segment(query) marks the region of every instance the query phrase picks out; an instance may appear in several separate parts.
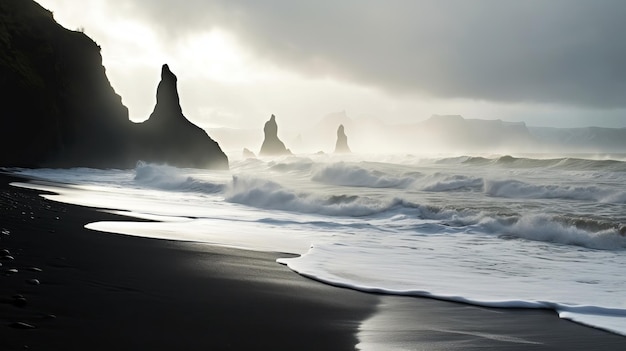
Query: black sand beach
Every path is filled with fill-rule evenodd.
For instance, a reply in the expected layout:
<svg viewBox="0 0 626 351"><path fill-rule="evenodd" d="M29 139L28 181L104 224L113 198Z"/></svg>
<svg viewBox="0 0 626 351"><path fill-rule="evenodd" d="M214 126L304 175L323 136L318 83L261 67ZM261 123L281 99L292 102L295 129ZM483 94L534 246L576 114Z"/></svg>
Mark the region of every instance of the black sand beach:
<svg viewBox="0 0 626 351"><path fill-rule="evenodd" d="M419 298L375 295L329 286L302 277L274 261L281 253L269 253L102 233L84 229L83 225L95 221L128 219L92 209L58 203L44 199L35 191L9 186L12 181L27 181L0 173L0 250L8 250L0 254L0 350L247 350L256 349L279 350L353 350L361 341L360 348L371 350L562 350L625 350L626 338L559 319L552 311L493 309Z"/></svg>

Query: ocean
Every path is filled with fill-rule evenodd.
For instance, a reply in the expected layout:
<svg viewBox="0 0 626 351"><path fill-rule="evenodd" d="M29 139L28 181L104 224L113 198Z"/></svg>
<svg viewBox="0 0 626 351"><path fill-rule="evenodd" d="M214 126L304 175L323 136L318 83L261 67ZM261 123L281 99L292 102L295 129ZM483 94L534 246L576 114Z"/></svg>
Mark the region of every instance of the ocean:
<svg viewBox="0 0 626 351"><path fill-rule="evenodd" d="M456 157L400 155L309 155L253 159L231 157L229 171L186 169L141 162L132 170L62 169L9 169L13 173L41 180L13 185L51 191L59 195L44 195L52 200L94 207L131 216L127 222L95 222L86 226L93 230L290 253L277 261L302 275L327 283L369 292L428 297L490 307L552 309L565 319L626 336L626 155L561 157L464 156ZM133 222L132 217L156 220Z"/></svg>

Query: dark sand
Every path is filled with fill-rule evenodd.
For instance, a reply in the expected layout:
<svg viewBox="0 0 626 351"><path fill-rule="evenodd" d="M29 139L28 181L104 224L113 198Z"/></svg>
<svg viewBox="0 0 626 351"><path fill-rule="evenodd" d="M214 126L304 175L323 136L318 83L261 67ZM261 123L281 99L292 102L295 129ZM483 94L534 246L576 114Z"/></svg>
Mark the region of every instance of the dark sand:
<svg viewBox="0 0 626 351"><path fill-rule="evenodd" d="M0 258L0 350L354 350L357 344L369 350L479 350L626 350L626 338L561 320L552 311L489 309L428 299L373 295L326 285L301 277L274 261L285 254L247 251L195 243L185 243L96 232L82 228L87 222L128 219L87 208L48 201L38 196L39 192L8 186L9 181L23 181L0 173L0 229L9 230L9 234L0 234L0 250L7 249L13 258Z"/></svg>

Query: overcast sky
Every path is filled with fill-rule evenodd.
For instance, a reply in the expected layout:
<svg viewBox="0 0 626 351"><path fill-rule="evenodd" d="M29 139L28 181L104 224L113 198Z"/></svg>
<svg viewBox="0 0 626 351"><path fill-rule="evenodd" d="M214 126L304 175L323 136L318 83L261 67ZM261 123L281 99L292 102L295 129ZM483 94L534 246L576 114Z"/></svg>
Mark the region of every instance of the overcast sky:
<svg viewBox="0 0 626 351"><path fill-rule="evenodd" d="M346 110L349 117L372 116L391 123L417 122L436 114L460 114L467 118L496 119L525 122L530 125L575 127L588 126L626 127L626 7L626 0L455 1L449 0L337 0L331 1L251 0L247 1L227 0L38 0L42 6L54 12L55 19L69 29L81 28L102 47L103 62L113 86L130 110L131 119L139 121L148 117L154 105L161 64L168 63L178 79L183 111L189 119L203 127L260 128L273 112L285 128L299 128L315 122L328 113Z"/></svg>

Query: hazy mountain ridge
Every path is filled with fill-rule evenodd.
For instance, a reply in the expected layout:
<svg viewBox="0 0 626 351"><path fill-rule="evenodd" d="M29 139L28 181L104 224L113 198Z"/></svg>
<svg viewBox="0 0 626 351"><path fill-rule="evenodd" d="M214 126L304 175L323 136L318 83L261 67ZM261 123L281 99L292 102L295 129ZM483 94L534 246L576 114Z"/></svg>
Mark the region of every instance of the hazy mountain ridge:
<svg viewBox="0 0 626 351"><path fill-rule="evenodd" d="M343 111L326 115L312 128L302 133L303 144L312 143L311 150L324 145L329 150L337 125L344 124L353 152L371 152L374 144L382 152L437 153L529 153L568 152L573 153L596 152L608 152L613 153L626 152L626 128L601 128L597 127L577 128L548 128L527 126L524 122L508 122L500 120L478 119L467 119L459 115L434 115L425 120L410 124L388 124L377 118L351 118Z"/></svg>
<svg viewBox="0 0 626 351"><path fill-rule="evenodd" d="M343 124L352 151L358 153L378 152L383 153L452 153L456 154L473 153L505 154L514 153L626 153L626 128L601 128L597 127L575 128L553 128L528 126L523 122L509 122L500 120L476 119L467 119L459 115L434 115L427 119L409 124L390 124L372 116L352 118L344 110L326 115L311 127L306 129L281 131L281 138L287 141L285 145L296 153L313 153L321 151L331 153L335 148L337 127ZM262 129L260 125L258 129L215 128L209 131L232 150L239 152L245 147L255 151L262 140Z"/></svg>

